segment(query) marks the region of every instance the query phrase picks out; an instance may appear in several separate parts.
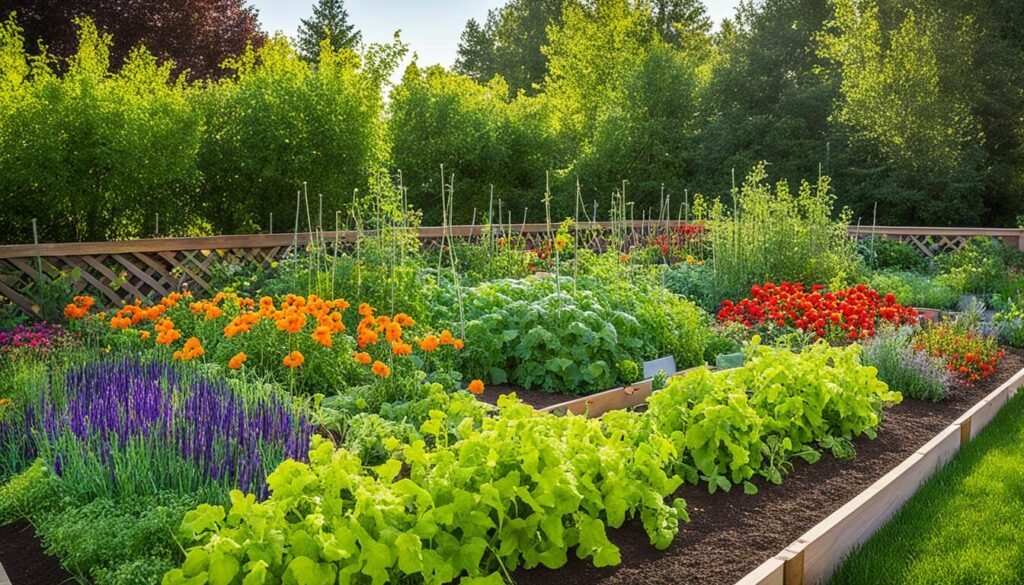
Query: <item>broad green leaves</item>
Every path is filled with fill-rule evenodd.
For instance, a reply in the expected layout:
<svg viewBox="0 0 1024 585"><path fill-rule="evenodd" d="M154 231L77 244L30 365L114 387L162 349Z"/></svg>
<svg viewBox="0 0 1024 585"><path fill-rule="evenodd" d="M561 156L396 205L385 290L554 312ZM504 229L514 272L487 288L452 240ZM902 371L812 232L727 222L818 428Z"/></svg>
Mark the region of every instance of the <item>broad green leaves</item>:
<svg viewBox="0 0 1024 585"><path fill-rule="evenodd" d="M674 381L665 390L649 398L650 414L658 431L667 435L685 455L679 465L680 473L694 481L697 475L708 484L710 491L725 490L742 483L746 493L756 493L757 487L748 481L758 475L773 483L781 483L783 475L792 467L791 460L797 456L812 464L821 456L814 446L830 450L837 458L846 459L854 455L851 439L862 434L873 438L883 407L898 402L903 398L877 379L877 371L859 364L860 346L834 348L820 342L799 353L753 345L745 366L712 374L703 368ZM697 473L686 473L690 464Z"/></svg>
<svg viewBox="0 0 1024 585"><path fill-rule="evenodd" d="M858 364L859 347L832 348L820 343L798 354L752 345L746 366L717 373L697 369L650 397L648 413L615 411L598 418L542 416L510 395L499 398L499 414L473 424L445 410L433 409L419 429L434 445L418 440L391 449L394 457L377 466L364 466L359 458L321 439L313 439L309 465L287 460L267 478L273 494L265 503L233 491L230 510L204 505L186 515L179 533L185 543L194 543L182 567L166 574L163 585L218 583L390 583L410 577L429 583L498 583L503 572L523 568L564 566L571 551L601 567L620 563L620 553L606 532L638 517L655 548L668 548L688 514L683 500L665 501L686 480L707 482L712 492L740 486L748 494L756 493L755 476L779 484L796 456L812 463L820 456L815 447L850 457L852 436L874 433L883 406L901 399L876 378L874 370ZM576 366L568 359L551 358L545 366L560 369Z"/></svg>

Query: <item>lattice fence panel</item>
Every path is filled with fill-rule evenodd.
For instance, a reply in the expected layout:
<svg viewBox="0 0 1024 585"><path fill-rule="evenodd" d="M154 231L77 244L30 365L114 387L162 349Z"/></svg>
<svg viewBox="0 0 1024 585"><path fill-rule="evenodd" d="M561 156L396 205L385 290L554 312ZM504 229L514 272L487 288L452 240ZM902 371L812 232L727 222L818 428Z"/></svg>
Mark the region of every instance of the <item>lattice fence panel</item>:
<svg viewBox="0 0 1024 585"><path fill-rule="evenodd" d="M266 269L288 249L283 246L271 247L98 254L59 256L45 256L40 259L43 273L47 278L54 279L73 274L76 269L79 277L71 284L76 292L93 296L101 308L119 307L136 299L156 300L174 291L187 289L212 295L215 272L233 264L258 265ZM34 258L0 258L0 294L28 313L37 315L38 309L25 291L32 290L38 278L38 267Z"/></svg>

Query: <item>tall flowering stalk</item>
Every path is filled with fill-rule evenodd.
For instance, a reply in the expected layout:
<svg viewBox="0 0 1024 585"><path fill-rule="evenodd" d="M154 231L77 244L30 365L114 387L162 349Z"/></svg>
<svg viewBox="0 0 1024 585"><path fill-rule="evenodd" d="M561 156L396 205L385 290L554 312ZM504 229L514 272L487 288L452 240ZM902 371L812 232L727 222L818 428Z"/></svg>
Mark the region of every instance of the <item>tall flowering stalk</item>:
<svg viewBox="0 0 1024 585"><path fill-rule="evenodd" d="M237 392L220 380L214 381L171 365L127 360L94 364L70 370L43 389L39 403L27 412L37 453L74 489L93 494L142 494L161 488L188 492L237 488L265 495L265 476L286 458L304 461L312 429L304 414L280 397L252 392Z"/></svg>

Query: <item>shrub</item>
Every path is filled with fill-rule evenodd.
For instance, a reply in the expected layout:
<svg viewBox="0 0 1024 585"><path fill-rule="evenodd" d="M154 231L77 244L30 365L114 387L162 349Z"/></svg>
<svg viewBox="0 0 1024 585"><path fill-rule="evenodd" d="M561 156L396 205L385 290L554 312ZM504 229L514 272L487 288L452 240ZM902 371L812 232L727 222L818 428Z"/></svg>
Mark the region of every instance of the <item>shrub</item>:
<svg viewBox="0 0 1024 585"><path fill-rule="evenodd" d="M1024 346L1024 308L1019 304L1020 298L1009 300L1006 304L1006 308L994 315L991 322L998 328L1000 338L1008 345L1019 348Z"/></svg>
<svg viewBox="0 0 1024 585"><path fill-rule="evenodd" d="M840 283L852 279L858 272L859 261L856 251L856 242L847 234L851 215L847 210L833 218L834 197L829 190L829 178L822 176L814 187L804 180L795 196L791 193L785 181L779 182L773 190L766 182L767 174L763 163L754 168L734 196L732 212L728 211L720 201L716 201L709 207L699 200L694 205L699 218L706 216L717 292L720 298L736 298L758 282L773 281Z"/></svg>
<svg viewBox="0 0 1024 585"><path fill-rule="evenodd" d="M912 344L914 333L912 329L907 327L887 327L880 330L874 338L865 341L861 360L863 364L874 367L878 370L878 377L892 388L911 398L936 402L946 397L954 382L954 377L947 369L943 360L928 353L914 348Z"/></svg>
<svg viewBox="0 0 1024 585"><path fill-rule="evenodd" d="M873 269L901 271L920 271L928 268L928 262L924 255L911 245L901 241L884 238L873 237L859 243L858 249L866 264Z"/></svg>
<svg viewBox="0 0 1024 585"><path fill-rule="evenodd" d="M995 293L1011 296L1024 288L1024 282L1019 276L1021 269L1024 265L1024 256L1018 251L1005 245L997 239L979 236L970 238L958 251L937 256L935 260L952 287L965 293L988 295Z"/></svg>
<svg viewBox="0 0 1024 585"><path fill-rule="evenodd" d="M33 240L31 218L39 218L39 238L44 241L121 239L152 234L156 213L161 215L161 233L186 233L194 229L199 209L198 193L202 176L196 161L202 134L202 119L187 99L188 92L183 81L172 79L170 63L158 64L156 58L143 49L133 50L119 72L111 73L109 55L111 39L88 20L79 20L79 50L60 73L49 58L29 58L20 31L12 21L0 25L0 49L12 60L4 68L7 81L0 86L0 176L4 177L0 192L1 242L20 243Z"/></svg>
<svg viewBox="0 0 1024 585"><path fill-rule="evenodd" d="M962 295L962 291L958 290L949 284L949 278L944 275L932 277L909 272L872 272L867 279L868 285L873 289L893 293L898 303L908 306L938 309L955 309Z"/></svg>

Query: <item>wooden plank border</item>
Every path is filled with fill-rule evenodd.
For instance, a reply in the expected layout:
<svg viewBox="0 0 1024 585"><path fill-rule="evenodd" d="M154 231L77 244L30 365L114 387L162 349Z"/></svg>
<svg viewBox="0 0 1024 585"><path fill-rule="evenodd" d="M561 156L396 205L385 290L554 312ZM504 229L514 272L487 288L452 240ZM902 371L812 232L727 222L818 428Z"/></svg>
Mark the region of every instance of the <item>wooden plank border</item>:
<svg viewBox="0 0 1024 585"><path fill-rule="evenodd" d="M891 518L925 481L958 453L963 444L974 438L994 417L998 410L1024 386L1024 369L1021 369L888 473L804 534L776 556L768 560L738 581L736 585L815 585L826 581L850 551L866 541Z"/></svg>
<svg viewBox="0 0 1024 585"><path fill-rule="evenodd" d="M539 412L557 415L564 415L570 413L577 415L586 415L590 417L596 417L613 410L620 410L636 407L644 404L646 400L653 392L653 378L629 385L608 390L585 396L574 398L564 402L537 409ZM704 368L715 369L707 365L684 369L673 374L668 379L683 375L695 369Z"/></svg>

